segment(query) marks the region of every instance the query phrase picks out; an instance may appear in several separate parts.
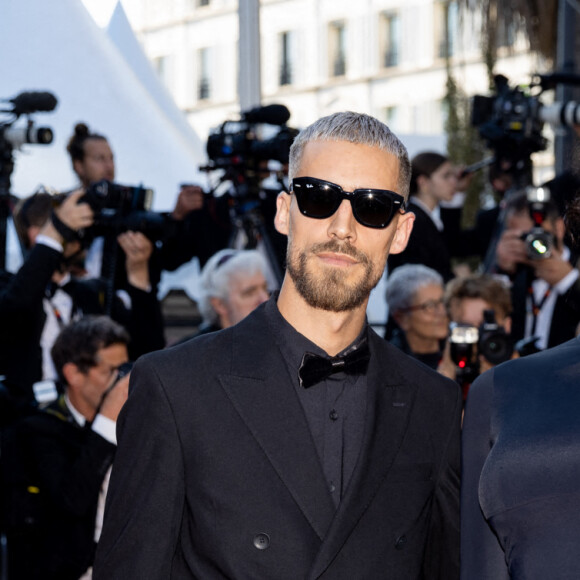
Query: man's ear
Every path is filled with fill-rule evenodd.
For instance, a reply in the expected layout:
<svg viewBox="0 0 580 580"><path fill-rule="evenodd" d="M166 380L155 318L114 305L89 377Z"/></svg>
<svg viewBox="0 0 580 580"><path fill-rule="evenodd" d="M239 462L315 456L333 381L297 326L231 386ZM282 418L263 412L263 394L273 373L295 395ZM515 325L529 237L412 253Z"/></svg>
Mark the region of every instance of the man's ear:
<svg viewBox="0 0 580 580"><path fill-rule="evenodd" d="M284 235L288 235L289 227L289 222L290 206L292 198L290 194L283 192L277 195L276 203L277 211L274 220L274 224L277 231Z"/></svg>
<svg viewBox="0 0 580 580"><path fill-rule="evenodd" d="M81 161L79 160L73 160L72 164L73 166L73 170L81 179L84 177L83 174L84 173L83 169L83 165Z"/></svg>
<svg viewBox="0 0 580 580"><path fill-rule="evenodd" d="M406 247L413 228L413 226L415 219L415 214L409 211L399 215L394 236L389 250L389 254L397 254L402 252Z"/></svg>
<svg viewBox="0 0 580 580"><path fill-rule="evenodd" d="M84 377L84 374L80 370L77 365L71 362L69 362L64 365L62 369L62 373L68 386L74 388L79 384Z"/></svg>

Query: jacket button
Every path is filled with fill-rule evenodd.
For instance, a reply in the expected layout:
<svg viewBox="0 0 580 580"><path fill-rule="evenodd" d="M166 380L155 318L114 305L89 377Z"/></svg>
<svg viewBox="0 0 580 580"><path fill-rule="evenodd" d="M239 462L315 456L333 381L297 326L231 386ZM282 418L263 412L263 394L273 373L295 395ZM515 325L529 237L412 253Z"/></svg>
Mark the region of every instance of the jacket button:
<svg viewBox="0 0 580 580"><path fill-rule="evenodd" d="M255 536L253 542L255 547L260 550L264 550L268 548L270 544L270 539L268 535L264 533L260 533Z"/></svg>
<svg viewBox="0 0 580 580"><path fill-rule="evenodd" d="M395 546L396 550L400 550L404 548L407 542L407 538L404 534L396 539Z"/></svg>

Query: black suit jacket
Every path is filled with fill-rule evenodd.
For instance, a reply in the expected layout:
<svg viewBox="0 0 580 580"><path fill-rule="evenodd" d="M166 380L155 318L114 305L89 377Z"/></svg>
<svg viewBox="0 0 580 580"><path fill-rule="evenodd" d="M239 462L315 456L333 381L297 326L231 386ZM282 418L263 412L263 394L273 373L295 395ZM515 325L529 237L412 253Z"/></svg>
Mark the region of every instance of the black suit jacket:
<svg viewBox="0 0 580 580"><path fill-rule="evenodd" d="M115 446L90 429L88 425L82 428L75 422L62 396L45 410L29 416L9 428L3 447L2 470L6 505L9 562L12 569L11 578L26 580L77 580L91 564L94 557L95 522L99 495L105 475L114 458Z"/></svg>
<svg viewBox="0 0 580 580"><path fill-rule="evenodd" d="M422 264L435 270L441 274L446 282L454 276L451 267L451 256L445 237L437 228L427 213L420 207L410 202L408 208L416 217L409 241L404 251L398 254L391 254L388 259L389 272L404 264Z"/></svg>
<svg viewBox="0 0 580 580"><path fill-rule="evenodd" d="M270 580L325 579L451 580L458 577L458 466L461 401L458 386L401 353L371 331L367 405L362 451L343 499L336 511L295 388L298 378L290 375L264 309L277 307L271 300L234 327L209 334L168 350L143 357L133 369L129 399L121 413L118 425L119 446L108 495L104 528L97 551L94 580L135 579L266 579Z"/></svg>

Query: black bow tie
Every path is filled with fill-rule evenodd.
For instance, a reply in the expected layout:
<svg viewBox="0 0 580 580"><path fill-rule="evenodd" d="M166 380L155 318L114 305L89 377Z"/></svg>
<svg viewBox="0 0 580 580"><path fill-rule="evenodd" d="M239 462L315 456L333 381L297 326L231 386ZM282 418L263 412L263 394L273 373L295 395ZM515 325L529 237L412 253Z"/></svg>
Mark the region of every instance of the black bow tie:
<svg viewBox="0 0 580 580"><path fill-rule="evenodd" d="M68 294L71 294L72 286L71 279L67 283L62 286L53 281L49 282L45 290L45 295L49 300L53 297L58 289L62 290Z"/></svg>
<svg viewBox="0 0 580 580"><path fill-rule="evenodd" d="M302 387L308 388L320 382L335 373L342 372L351 375L357 375L365 374L367 369L370 358L370 353L366 337L356 349L342 356L330 357L324 357L310 352L306 352L303 357L299 372L300 383Z"/></svg>

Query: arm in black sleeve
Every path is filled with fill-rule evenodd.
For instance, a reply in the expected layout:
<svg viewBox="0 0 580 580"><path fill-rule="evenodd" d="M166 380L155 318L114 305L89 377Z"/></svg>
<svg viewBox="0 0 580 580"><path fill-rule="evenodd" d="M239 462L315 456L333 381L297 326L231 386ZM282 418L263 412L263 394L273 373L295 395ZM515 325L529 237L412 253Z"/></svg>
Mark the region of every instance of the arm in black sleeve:
<svg viewBox="0 0 580 580"><path fill-rule="evenodd" d="M32 249L28 257L17 273L13 276L3 274L3 286L0 290L0 315L3 320L18 319L23 316L28 317L32 312L36 312L38 305L42 303L46 287L52 276L59 266L63 255L56 250L43 244L37 244Z"/></svg>

